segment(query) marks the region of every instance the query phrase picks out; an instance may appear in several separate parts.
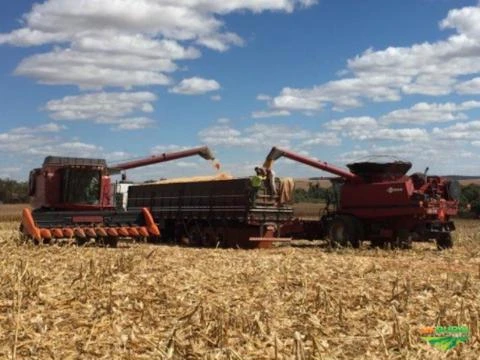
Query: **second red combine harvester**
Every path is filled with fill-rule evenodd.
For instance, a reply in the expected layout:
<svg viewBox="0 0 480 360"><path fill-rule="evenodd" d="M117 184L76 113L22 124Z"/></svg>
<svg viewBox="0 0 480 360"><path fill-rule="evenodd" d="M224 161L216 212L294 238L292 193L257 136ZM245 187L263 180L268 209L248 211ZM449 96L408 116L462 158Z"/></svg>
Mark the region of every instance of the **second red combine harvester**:
<svg viewBox="0 0 480 360"><path fill-rule="evenodd" d="M347 165L350 171L338 168L325 162L315 160L274 146L267 157L265 164L267 168L272 166L273 162L282 156L338 176L332 182L334 193L334 209L327 208L325 214L317 221L299 221L283 227L282 233L292 235L298 234L312 239L328 237L333 245L359 247L362 240L370 240L374 246L389 244L393 247L410 248L412 240L426 240L435 239L439 249L450 248L453 244L451 232L456 228L450 218L458 213L459 183L440 177L417 173L410 176L406 175L412 163L397 161L386 163L362 162Z"/></svg>
<svg viewBox="0 0 480 360"><path fill-rule="evenodd" d="M149 209L145 207L136 211L128 211L118 210L115 206L110 175L126 170L196 155L208 160L215 160L208 147L199 147L192 149L156 155L133 161L122 163L109 167L104 159L78 158L49 156L45 159L42 167L31 171L29 181L29 192L32 209L28 208L23 209L20 230L23 235L37 243L48 242L52 240L68 238L76 239L77 243L81 244L94 237L98 242L114 247L120 237L145 238L157 238L161 235L158 226L154 221Z"/></svg>

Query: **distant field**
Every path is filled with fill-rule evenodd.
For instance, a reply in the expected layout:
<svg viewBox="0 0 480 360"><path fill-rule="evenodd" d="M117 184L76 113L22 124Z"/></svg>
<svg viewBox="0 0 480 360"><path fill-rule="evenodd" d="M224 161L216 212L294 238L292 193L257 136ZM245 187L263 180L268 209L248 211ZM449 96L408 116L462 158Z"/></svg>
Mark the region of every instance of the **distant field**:
<svg viewBox="0 0 480 360"><path fill-rule="evenodd" d="M1 205L0 206L0 222L17 221L21 220L21 215L22 209L29 206L28 204L3 204Z"/></svg>
<svg viewBox="0 0 480 360"><path fill-rule="evenodd" d="M299 179L295 179L295 187L298 189L302 189L306 190L309 188L309 184L313 184L314 185L318 184L320 188L327 188L331 187L331 183L330 180L319 180Z"/></svg>
<svg viewBox="0 0 480 360"><path fill-rule="evenodd" d="M480 179L467 179L463 180L460 180L459 183L463 186L470 185L468 184L480 185Z"/></svg>
<svg viewBox="0 0 480 360"><path fill-rule="evenodd" d="M294 211L294 217L309 218L320 218L320 216L325 208L325 203L298 203L293 205Z"/></svg>

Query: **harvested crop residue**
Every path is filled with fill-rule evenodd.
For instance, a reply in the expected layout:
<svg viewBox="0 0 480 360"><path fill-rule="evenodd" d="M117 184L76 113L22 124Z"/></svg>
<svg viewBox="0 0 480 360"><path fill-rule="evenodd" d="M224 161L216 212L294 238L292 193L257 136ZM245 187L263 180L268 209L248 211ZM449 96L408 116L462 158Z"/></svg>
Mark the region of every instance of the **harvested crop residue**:
<svg viewBox="0 0 480 360"><path fill-rule="evenodd" d="M411 251L391 251L363 249L330 251L320 247L287 247L265 250L192 249L173 246L124 243L117 249L19 245L14 223L4 225L0 231L0 358L45 359L153 359L401 359L438 359L442 358L479 359L480 268L480 243L478 222L463 222L458 225L457 242L453 251L437 252L432 244L415 244ZM467 324L471 332L470 341L447 352L435 349L419 338L419 329L427 326Z"/></svg>

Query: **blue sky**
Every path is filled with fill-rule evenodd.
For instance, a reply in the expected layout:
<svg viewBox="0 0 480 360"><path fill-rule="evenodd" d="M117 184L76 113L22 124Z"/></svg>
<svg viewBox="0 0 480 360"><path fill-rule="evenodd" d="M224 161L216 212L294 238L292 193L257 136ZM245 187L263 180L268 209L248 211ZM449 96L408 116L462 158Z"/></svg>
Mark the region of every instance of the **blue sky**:
<svg viewBox="0 0 480 360"><path fill-rule="evenodd" d="M29 169L40 165L46 155L105 157L110 163L204 144L212 147L226 170L237 176L248 175L274 145L283 146L303 154L340 165L359 160L387 157L413 161L416 171L429 166L433 173L479 175L480 125L480 9L478 1L428 0L405 1L261 0L122 0L48 0L41 3L26 1L4 3L0 16L0 96L2 100L0 116L0 176L26 180ZM199 157L136 170L129 174L135 179L209 174L213 169ZM325 175L314 169L282 160L277 165L278 175L299 177Z"/></svg>

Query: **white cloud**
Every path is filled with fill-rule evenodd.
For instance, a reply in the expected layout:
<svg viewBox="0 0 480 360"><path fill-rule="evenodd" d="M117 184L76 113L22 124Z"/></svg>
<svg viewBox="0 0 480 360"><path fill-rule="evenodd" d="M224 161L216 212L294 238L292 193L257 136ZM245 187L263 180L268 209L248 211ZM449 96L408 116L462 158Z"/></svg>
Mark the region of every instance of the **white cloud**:
<svg viewBox="0 0 480 360"><path fill-rule="evenodd" d="M341 144L341 139L339 138L337 133L333 132L318 132L320 133L316 133L312 134L311 138L302 142L300 146L307 146L305 147L312 146L324 145L329 146L337 146Z"/></svg>
<svg viewBox="0 0 480 360"><path fill-rule="evenodd" d="M264 94L261 94L257 95L256 99L260 101L268 101L272 99L271 96Z"/></svg>
<svg viewBox="0 0 480 360"><path fill-rule="evenodd" d="M10 130L10 133L15 134L27 134L48 133L57 133L65 129L67 127L53 123L48 123L35 127L31 128L27 127L21 127Z"/></svg>
<svg viewBox="0 0 480 360"><path fill-rule="evenodd" d="M69 141L67 142L57 142L53 144L47 144L40 146L32 147L25 152L29 155L44 156L54 155L52 156L68 156L83 157L102 158L103 147L78 141Z"/></svg>
<svg viewBox="0 0 480 360"><path fill-rule="evenodd" d="M364 130L362 129L374 131L377 127L377 122L374 118L366 116L361 117L348 117L336 120L333 120L326 123L325 126L328 129L338 131Z"/></svg>
<svg viewBox="0 0 480 360"><path fill-rule="evenodd" d="M178 41L164 39L160 40L156 40L142 34L132 34L107 33L97 35L94 37L84 36L73 41L72 48L80 51L89 52L102 52L109 53L113 55L127 55L138 56L141 58L154 60L165 59L174 60L195 59L201 56L201 52L197 49L193 47L183 47Z"/></svg>
<svg viewBox="0 0 480 360"><path fill-rule="evenodd" d="M480 77L477 77L470 80L463 82L459 83L456 87L457 92L461 94L480 94Z"/></svg>
<svg viewBox="0 0 480 360"><path fill-rule="evenodd" d="M231 1L203 0L176 1L172 0L124 0L120 1L102 0L88 1L66 0L48 0L40 4L34 4L31 10L23 16L24 27L8 33L0 34L0 44L9 44L17 46L34 46L54 44L62 47L43 54L32 55L23 60L16 70L16 74L32 77L45 84L76 85L82 88L99 88L107 86L125 87L152 85L167 85L171 82L165 73L175 71L177 67L173 61L185 59L195 59L201 55L199 50L191 45L192 43L219 51L226 51L231 45L240 46L245 42L238 34L226 31L221 17L236 12L247 11L257 13L268 11L292 12L297 8L313 6L317 1L309 0L238 0Z"/></svg>
<svg viewBox="0 0 480 360"><path fill-rule="evenodd" d="M211 145L215 146L219 145L230 146L234 146L255 145L254 139L242 136L242 132L233 128L226 124L218 124L205 129L201 130L198 135L202 142Z"/></svg>
<svg viewBox="0 0 480 360"><path fill-rule="evenodd" d="M225 33L223 34L212 34L207 36L203 36L198 39L197 43L204 46L217 51L224 52L229 49L230 45L243 46L245 41L236 34L232 33Z"/></svg>
<svg viewBox="0 0 480 360"><path fill-rule="evenodd" d="M480 138L480 119L475 121L465 122L458 123L454 125L448 127L442 128L435 127L432 132L433 135L440 139L455 140L476 140Z"/></svg>
<svg viewBox="0 0 480 360"><path fill-rule="evenodd" d="M8 132L0 133L0 152L10 153L26 153L32 149L46 145L58 141L58 137L54 134L64 129L64 127L53 123L46 124L34 127L20 127L9 130Z"/></svg>
<svg viewBox="0 0 480 360"><path fill-rule="evenodd" d="M289 116L290 114L290 112L286 110L274 110L270 111L258 111L252 112L252 118L267 118L272 117Z"/></svg>
<svg viewBox="0 0 480 360"><path fill-rule="evenodd" d="M290 147L293 142L304 142L315 139L320 139L323 135L320 133L312 133L305 129L276 124L260 124L258 123L241 130L235 128L227 123L212 126L208 128L201 130L198 135L201 141L212 146L223 146L227 147L246 146L252 149L263 149L275 145L279 146ZM333 134L331 139L324 138L324 145L337 145L336 137Z"/></svg>
<svg viewBox="0 0 480 360"><path fill-rule="evenodd" d="M18 175L22 169L19 167L1 167L0 170L0 178L3 179L14 178L12 177L18 176Z"/></svg>
<svg viewBox="0 0 480 360"><path fill-rule="evenodd" d="M459 104L451 103L418 103L407 109L399 109L391 112L381 117L379 121L386 123L394 123L405 124L409 123L418 124L436 123L468 119L467 115L462 112L478 108L480 108L480 101L467 101Z"/></svg>
<svg viewBox="0 0 480 360"><path fill-rule="evenodd" d="M193 78L184 79L178 84L169 91L176 94L191 95L198 95L213 91L220 90L220 85L217 81L208 79L204 79L199 77L191 77Z"/></svg>
<svg viewBox="0 0 480 360"><path fill-rule="evenodd" d="M136 111L147 113L151 113L154 109L152 103L156 98L155 94L148 92L126 92L110 93L103 92L99 93L93 93L76 96L67 96L61 99L48 101L44 108L54 120L90 120L99 121L118 118L126 116Z"/></svg>
<svg viewBox="0 0 480 360"><path fill-rule="evenodd" d="M441 24L442 29L451 28L457 32L445 40L415 44L409 47L389 47L383 50L370 49L347 61L347 70L341 73L350 77L332 81L309 88L295 88L285 87L273 100L263 94L260 100L265 100L271 110L305 111L319 111L329 104L335 110L341 111L350 108L362 106L364 101L384 102L400 100L403 94L420 94L434 96L445 95L457 91L461 93L478 93L479 85L477 78L462 83L464 77L480 74L480 7L468 7L458 10L451 10Z"/></svg>
<svg viewBox="0 0 480 360"><path fill-rule="evenodd" d="M382 140L408 141L424 140L428 139L428 134L425 129L415 128L397 128L399 129L388 128L378 124L377 120L371 117L364 116L362 117L348 117L328 122L324 125L327 129L340 132L344 136L348 137L355 140L367 140L371 141L376 140Z"/></svg>
<svg viewBox="0 0 480 360"><path fill-rule="evenodd" d="M175 64L168 59L154 59L132 55L123 55L111 56L100 52L94 53L82 52L70 49L57 49L48 53L34 55L22 60L16 69L15 74L36 78L42 83L52 85L77 85L83 89L95 89L107 86L114 86L128 88L135 86L154 85L168 85L172 81L162 72L170 72L176 69Z"/></svg>
<svg viewBox="0 0 480 360"><path fill-rule="evenodd" d="M134 118L108 119L97 121L97 123L102 124L109 124L114 125L110 128L115 131L130 130L138 130L151 127L155 124L155 121L149 118L143 117L138 117Z"/></svg>
<svg viewBox="0 0 480 360"><path fill-rule="evenodd" d="M157 145L151 148L150 150L151 154L158 154L167 152L171 152L184 150L188 148L188 147L178 145L174 144L170 144L168 145Z"/></svg>
<svg viewBox="0 0 480 360"><path fill-rule="evenodd" d="M365 140L394 140L411 142L416 141L423 141L429 138L428 132L424 129L416 128L410 128L394 129L382 128L384 129L379 129L373 132L368 132L355 134L352 138L356 139Z"/></svg>
<svg viewBox="0 0 480 360"><path fill-rule="evenodd" d="M149 118L141 116L131 117L127 116L137 112L146 113L150 113L154 111L152 102L156 100L155 94L148 92L128 92L110 93L102 92L100 93L93 93L75 96L67 96L61 99L49 101L45 106L44 109L49 112L50 117L58 121L91 121L97 124L108 124L113 125L111 130L138 130L153 126L156 122Z"/></svg>
<svg viewBox="0 0 480 360"><path fill-rule="evenodd" d="M218 95L213 95L210 97L212 101L220 101L222 99L221 95L220 95L216 94Z"/></svg>

